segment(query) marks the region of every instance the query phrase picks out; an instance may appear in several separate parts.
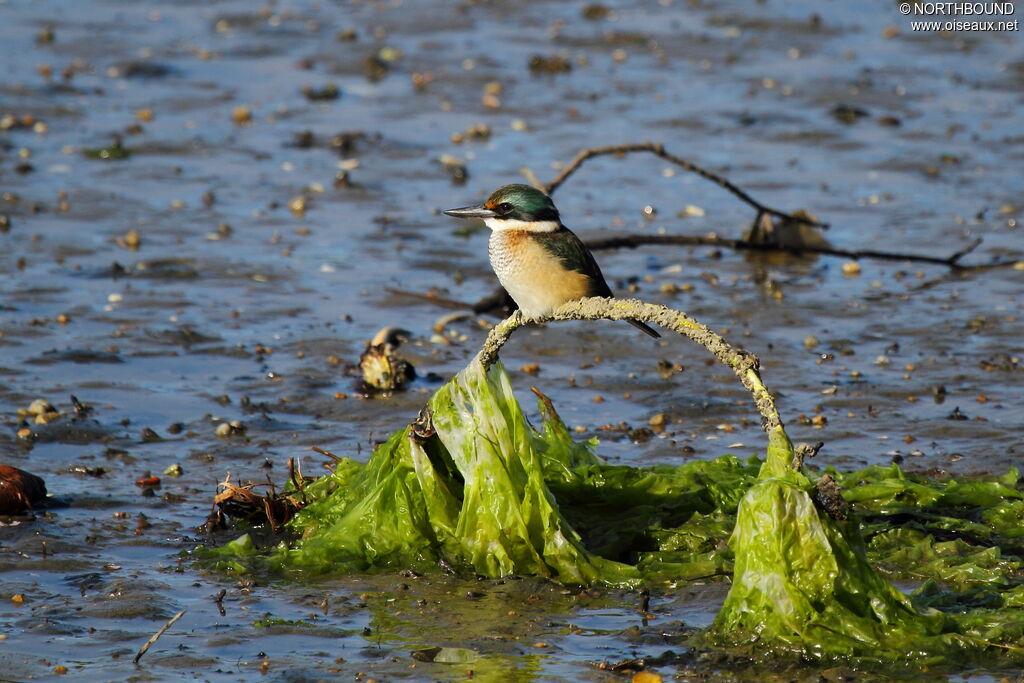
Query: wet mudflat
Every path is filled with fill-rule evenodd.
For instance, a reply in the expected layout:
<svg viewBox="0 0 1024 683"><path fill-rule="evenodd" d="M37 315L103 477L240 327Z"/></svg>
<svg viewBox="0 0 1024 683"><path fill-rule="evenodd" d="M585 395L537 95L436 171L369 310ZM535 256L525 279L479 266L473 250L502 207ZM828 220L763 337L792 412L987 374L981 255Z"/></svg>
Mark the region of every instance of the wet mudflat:
<svg viewBox="0 0 1024 683"><path fill-rule="evenodd" d="M218 680L347 678L477 680L617 680L622 674L594 665L647 656L664 676L742 678L750 664L702 661L678 643L711 620L724 593L722 584L656 591L645 619L638 594L565 589L533 579L482 581L392 574L305 585L260 578L240 582L194 569L186 552L211 539L198 531L222 478L284 481L291 456L310 474L329 461L309 446L365 460L374 443L414 417L427 395L475 354L491 318L472 315L434 330L450 310L396 290L473 302L494 290L483 232L470 233L437 211L476 201L528 168L546 181L583 146L651 140L731 179L770 207L807 210L833 225L826 237L834 246L948 256L983 238L965 263L1024 258L1019 177L1024 46L1019 33L917 34L890 2L843 6L812 3L515 3L132 3L0 2L0 117L0 400L2 461L44 477L56 503L33 520L0 528L0 656L6 677L30 680L66 672L90 680ZM1024 413L1020 397L1024 271L1010 267L966 274L923 263L863 260L858 271L833 258L769 258L703 248L643 247L597 254L614 290L684 310L758 354L793 438L826 443L816 463L847 468L898 460L912 472L1000 473L1021 460ZM570 323L519 333L502 353L525 406L531 383L546 393L581 436L599 436L602 456L636 465L762 452L757 414L735 379L682 341L654 342L625 325ZM753 218L751 210L722 189L646 155L588 162L555 195L565 220L585 240L629 232L740 236ZM376 331L397 324L415 337L402 350L422 375L405 394L363 399L348 368ZM188 612L135 667L131 660L146 638L182 608ZM412 653L432 647L468 648L480 659L445 663ZM43 397L61 414L41 421L18 413ZM653 434L635 444L628 432L646 426ZM71 395L92 409L76 415ZM818 670L783 673L816 680Z"/></svg>

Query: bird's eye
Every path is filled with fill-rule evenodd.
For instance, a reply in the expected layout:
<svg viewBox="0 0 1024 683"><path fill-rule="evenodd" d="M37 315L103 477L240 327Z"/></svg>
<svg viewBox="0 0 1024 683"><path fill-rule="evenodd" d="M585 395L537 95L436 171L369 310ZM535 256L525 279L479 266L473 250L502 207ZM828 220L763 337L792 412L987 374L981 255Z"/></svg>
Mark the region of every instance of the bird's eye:
<svg viewBox="0 0 1024 683"><path fill-rule="evenodd" d="M496 207L496 212L503 215L509 213L513 210L513 206L509 202L504 202L500 204Z"/></svg>

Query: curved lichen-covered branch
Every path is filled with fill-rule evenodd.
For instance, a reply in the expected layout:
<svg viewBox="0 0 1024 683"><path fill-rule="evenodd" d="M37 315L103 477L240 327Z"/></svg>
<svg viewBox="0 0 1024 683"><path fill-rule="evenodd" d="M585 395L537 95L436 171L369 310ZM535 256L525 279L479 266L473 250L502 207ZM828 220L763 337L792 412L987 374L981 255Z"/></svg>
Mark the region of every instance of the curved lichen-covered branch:
<svg viewBox="0 0 1024 683"><path fill-rule="evenodd" d="M751 392L758 410L762 417L762 426L769 434L783 425L772 397L762 382L759 373L759 362L757 356L742 348L731 345L719 335L681 311L635 299L624 299L593 297L570 302L562 305L549 316L533 321L525 319L518 310L493 328L476 358L486 368L496 361L501 348L516 329L531 322L570 320L638 320L677 332L705 348L722 363L733 370L745 388Z"/></svg>

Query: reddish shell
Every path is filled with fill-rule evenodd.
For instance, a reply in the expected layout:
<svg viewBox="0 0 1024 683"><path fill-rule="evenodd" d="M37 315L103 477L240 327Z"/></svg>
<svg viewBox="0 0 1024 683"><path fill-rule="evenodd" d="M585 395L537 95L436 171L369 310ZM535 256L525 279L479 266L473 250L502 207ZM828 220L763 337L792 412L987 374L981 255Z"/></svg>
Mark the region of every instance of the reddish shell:
<svg viewBox="0 0 1024 683"><path fill-rule="evenodd" d="M144 487L152 487L159 486L161 482L159 477L152 476L150 477L144 477L137 479L135 483L139 486Z"/></svg>
<svg viewBox="0 0 1024 683"><path fill-rule="evenodd" d="M5 465L0 465L0 514L18 514L28 509L46 497L46 487L43 479L33 474L17 468Z"/></svg>

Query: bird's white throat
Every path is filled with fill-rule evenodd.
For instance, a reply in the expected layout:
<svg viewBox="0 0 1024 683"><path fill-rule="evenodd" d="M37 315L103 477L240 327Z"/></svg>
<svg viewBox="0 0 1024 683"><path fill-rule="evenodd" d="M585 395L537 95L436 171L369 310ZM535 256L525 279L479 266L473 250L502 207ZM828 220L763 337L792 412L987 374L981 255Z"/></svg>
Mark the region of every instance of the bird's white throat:
<svg viewBox="0 0 1024 683"><path fill-rule="evenodd" d="M485 218L484 221L486 226L494 231L509 230L519 230L531 232L553 232L559 229L559 221L527 221L515 219L503 218Z"/></svg>

